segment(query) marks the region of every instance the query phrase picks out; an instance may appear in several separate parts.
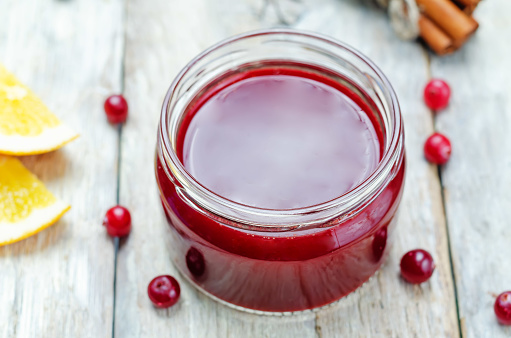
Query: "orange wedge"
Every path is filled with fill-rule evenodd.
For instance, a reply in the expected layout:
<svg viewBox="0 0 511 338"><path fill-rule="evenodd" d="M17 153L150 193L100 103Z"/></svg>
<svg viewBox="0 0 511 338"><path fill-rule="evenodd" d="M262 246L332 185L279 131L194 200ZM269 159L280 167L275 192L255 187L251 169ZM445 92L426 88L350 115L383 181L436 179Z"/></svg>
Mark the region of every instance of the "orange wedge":
<svg viewBox="0 0 511 338"><path fill-rule="evenodd" d="M70 209L69 205L60 201L51 193L46 188L33 174L28 171L18 159L8 156L0 155L0 246L12 243L28 237L52 225L66 212Z"/></svg>
<svg viewBox="0 0 511 338"><path fill-rule="evenodd" d="M0 64L0 153L11 155L28 155L44 153L58 149L67 143L78 137L78 134L62 123L29 88L22 84L14 75L10 73Z"/></svg>

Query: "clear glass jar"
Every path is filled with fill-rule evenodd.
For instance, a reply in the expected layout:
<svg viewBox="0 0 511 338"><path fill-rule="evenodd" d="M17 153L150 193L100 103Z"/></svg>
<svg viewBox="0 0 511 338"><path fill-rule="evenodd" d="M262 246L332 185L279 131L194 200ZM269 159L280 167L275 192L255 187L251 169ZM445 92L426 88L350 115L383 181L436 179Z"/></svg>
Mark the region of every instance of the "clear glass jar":
<svg viewBox="0 0 511 338"><path fill-rule="evenodd" d="M382 73L369 59L350 47L326 37L294 30L266 30L248 33L228 39L210 48L195 58L181 71L172 84L164 100L157 142L156 177L164 210L170 226L171 246L171 258L182 274L201 291L229 305L257 312L283 313L313 309L333 302L355 290L372 276L383 263L393 236L395 215L402 193L405 168L403 127L399 104L390 83ZM382 131L383 154L377 167L367 179L353 189L333 200L314 206L297 209L276 210L251 207L228 200L203 187L185 169L177 154L179 132L191 103L205 98L212 89L235 78L248 70L276 67L304 68L307 72L315 72L344 86L361 98L371 108L378 126Z"/></svg>

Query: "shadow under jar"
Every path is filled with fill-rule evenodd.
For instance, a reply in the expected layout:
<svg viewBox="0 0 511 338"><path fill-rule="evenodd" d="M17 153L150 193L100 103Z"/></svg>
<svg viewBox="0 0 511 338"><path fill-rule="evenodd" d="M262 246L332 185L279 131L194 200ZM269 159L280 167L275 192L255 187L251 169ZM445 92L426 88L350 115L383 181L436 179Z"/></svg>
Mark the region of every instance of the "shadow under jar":
<svg viewBox="0 0 511 338"><path fill-rule="evenodd" d="M248 33L223 41L200 54L183 69L172 84L164 100L157 141L156 176L162 203L170 228L172 260L180 271L198 289L228 305L258 312L282 313L314 309L336 301L359 287L377 271L387 255L394 230L394 218L402 193L405 168L403 128L399 105L393 89L381 71L366 57L346 45L323 36L292 30L268 30Z"/></svg>

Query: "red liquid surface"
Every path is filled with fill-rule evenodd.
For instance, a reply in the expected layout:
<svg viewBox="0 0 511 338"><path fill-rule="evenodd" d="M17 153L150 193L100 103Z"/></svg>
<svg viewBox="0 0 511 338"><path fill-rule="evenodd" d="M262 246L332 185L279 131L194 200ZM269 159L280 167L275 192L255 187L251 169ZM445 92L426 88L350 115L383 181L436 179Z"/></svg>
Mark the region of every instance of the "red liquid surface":
<svg viewBox="0 0 511 338"><path fill-rule="evenodd" d="M187 129L182 151L184 164L189 173L204 186L221 196L236 202L256 207L271 209L289 209L312 206L337 198L359 184L372 173L380 160L378 136L368 116L354 101L340 91L315 80L290 75L267 75L248 78L225 88L212 97L197 110Z"/></svg>
<svg viewBox="0 0 511 338"><path fill-rule="evenodd" d="M363 100L338 82L312 72L291 68L273 68L248 72L203 94L189 109L178 136L178 152L187 170L203 185L217 194L237 202L256 207L272 209L287 209L311 206L339 197L364 181L376 167L381 157L383 139L380 127L375 123L377 117ZM393 218L401 196L404 173L403 160L386 188L371 202L360 207L360 212L350 218L334 219L316 228L277 232L254 231L238 228L229 221L199 212L180 197L158 158L157 163L157 177L163 204L171 229L174 261L181 271L207 292L230 303L261 311L298 311L325 305L346 295L362 284L378 269L386 255L393 230Z"/></svg>

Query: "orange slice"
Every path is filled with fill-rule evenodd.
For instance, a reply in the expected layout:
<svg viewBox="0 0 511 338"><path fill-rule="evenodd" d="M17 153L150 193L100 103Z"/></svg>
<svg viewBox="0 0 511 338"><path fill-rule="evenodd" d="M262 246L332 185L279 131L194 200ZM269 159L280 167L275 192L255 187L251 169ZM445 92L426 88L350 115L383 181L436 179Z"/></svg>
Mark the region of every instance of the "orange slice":
<svg viewBox="0 0 511 338"><path fill-rule="evenodd" d="M55 150L76 138L79 135L65 125L54 115L49 110L39 98L27 87L20 82L14 75L10 73L0 64L0 153L11 155L28 155L44 153Z"/></svg>
<svg viewBox="0 0 511 338"><path fill-rule="evenodd" d="M13 157L0 155L0 246L8 244L24 239L54 224L62 215L70 209L69 205L60 201L46 189L42 182L37 179L31 172L27 170L19 160Z"/></svg>

